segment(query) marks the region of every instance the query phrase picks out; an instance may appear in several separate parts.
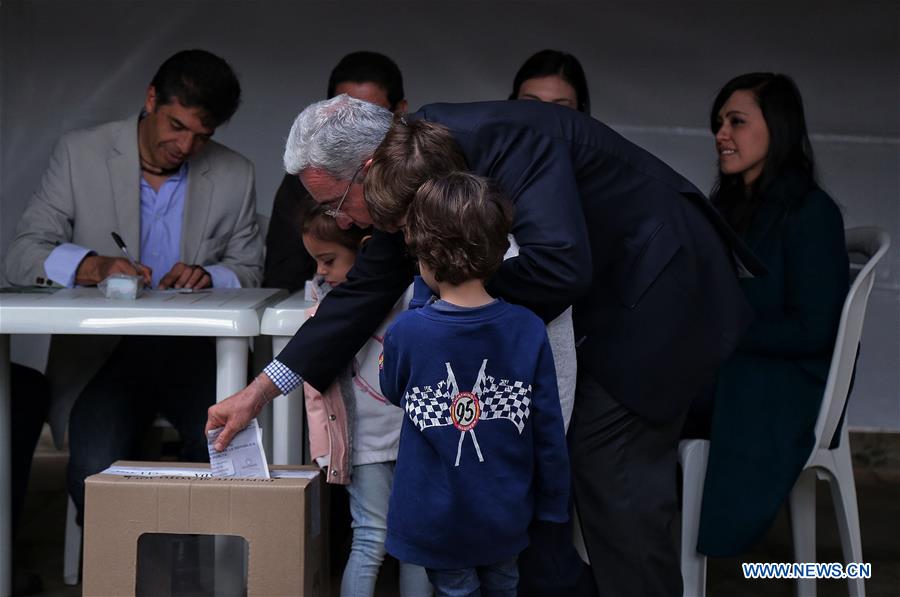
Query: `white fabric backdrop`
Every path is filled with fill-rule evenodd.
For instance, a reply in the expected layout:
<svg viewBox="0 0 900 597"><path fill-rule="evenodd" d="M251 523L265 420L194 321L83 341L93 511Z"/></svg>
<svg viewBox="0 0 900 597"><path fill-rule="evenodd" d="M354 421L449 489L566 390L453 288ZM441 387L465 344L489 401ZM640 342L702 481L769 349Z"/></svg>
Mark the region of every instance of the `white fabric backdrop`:
<svg viewBox="0 0 900 597"><path fill-rule="evenodd" d="M877 224L888 229L896 243L873 292L850 415L853 426L900 430L900 221L900 80L900 4L895 1L735 1L637 2L539 0L511 2L426 0L397 2L256 1L84 0L79 2L4 0L0 6L0 252L8 245L18 217L46 165L52 147L62 132L137 113L149 80L159 63L180 48L202 47L223 55L236 68L244 88L244 103L232 121L217 132L217 138L251 158L257 166L258 211L268 215L281 175L281 148L292 119L305 104L323 97L329 69L346 53L361 48L384 52L399 62L412 108L432 101L469 101L507 97L515 70L528 55L544 47L562 48L580 57L590 80L593 115L662 158L706 191L715 175L715 158L706 125L708 106L720 86L733 75L753 70L774 70L794 75L804 95L823 184L844 207L847 226ZM18 341L17 353L40 364Z"/></svg>

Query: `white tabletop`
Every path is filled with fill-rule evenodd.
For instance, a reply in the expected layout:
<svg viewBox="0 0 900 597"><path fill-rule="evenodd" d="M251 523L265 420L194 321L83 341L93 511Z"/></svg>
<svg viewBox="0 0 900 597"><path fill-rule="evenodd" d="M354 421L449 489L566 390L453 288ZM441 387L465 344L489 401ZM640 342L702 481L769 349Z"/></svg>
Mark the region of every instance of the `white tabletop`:
<svg viewBox="0 0 900 597"><path fill-rule="evenodd" d="M260 334L275 336L293 336L308 318L307 310L314 306L317 302L304 300L304 292L300 291L283 300L268 307L263 314L260 325Z"/></svg>
<svg viewBox="0 0 900 597"><path fill-rule="evenodd" d="M219 401L246 386L248 342L245 338L259 335L259 319L266 306L285 297L288 292L278 289L212 289L195 293L176 293L164 291L147 291L135 300L106 299L97 288L61 289L52 293L20 292L0 292L0 596L10 593L11 581L10 469L9 372L9 334L124 334L216 337L217 370L216 375L216 396Z"/></svg>
<svg viewBox="0 0 900 597"><path fill-rule="evenodd" d="M259 335L259 318L266 306L287 293L279 289L212 289L191 294L154 290L146 291L135 300L106 299L97 288L61 289L51 294L37 293L0 293L0 334L125 334L187 336L245 337Z"/></svg>

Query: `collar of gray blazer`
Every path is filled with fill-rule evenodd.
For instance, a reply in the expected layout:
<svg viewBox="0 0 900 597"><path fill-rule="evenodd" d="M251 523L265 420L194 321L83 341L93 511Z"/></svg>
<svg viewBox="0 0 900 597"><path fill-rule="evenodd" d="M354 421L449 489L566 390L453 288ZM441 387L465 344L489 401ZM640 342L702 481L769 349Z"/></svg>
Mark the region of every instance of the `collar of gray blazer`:
<svg viewBox="0 0 900 597"><path fill-rule="evenodd" d="M140 189L139 178L141 169L138 147L137 120L132 117L120 122L115 131L112 148L107 159L108 172L114 199L114 206L120 234L125 242L132 250L136 259L141 260L140 231ZM181 260L187 263L196 263L202 239L206 238L205 228L214 188L209 172L212 166L209 156L216 143L211 141L201 152L189 159L188 184L185 200L181 241Z"/></svg>

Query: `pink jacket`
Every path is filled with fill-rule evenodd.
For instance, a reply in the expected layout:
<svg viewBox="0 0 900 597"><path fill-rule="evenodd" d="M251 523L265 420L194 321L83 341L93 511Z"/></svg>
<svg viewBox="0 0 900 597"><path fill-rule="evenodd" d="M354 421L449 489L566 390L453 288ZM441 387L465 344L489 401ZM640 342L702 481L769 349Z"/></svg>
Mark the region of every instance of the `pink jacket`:
<svg viewBox="0 0 900 597"><path fill-rule="evenodd" d="M351 472L350 459L351 450L350 423L345 398L341 393L340 377L328 387L325 392L321 393L309 384L304 382L304 397L309 433L310 456L320 464L328 468L326 479L328 483L346 485L350 483ZM318 305L308 309L309 317L314 316Z"/></svg>
<svg viewBox="0 0 900 597"><path fill-rule="evenodd" d="M345 485L350 483L350 458L351 450L348 415L345 403L341 394L339 381L332 383L323 395L309 384L304 382L304 395L309 431L310 455L321 464L327 459L328 471L326 477L328 483Z"/></svg>
<svg viewBox="0 0 900 597"><path fill-rule="evenodd" d="M355 384L362 390L384 402L377 388L377 363L380 352L380 339L377 335L372 337L378 344L373 346L367 345L357 353L357 357L323 393L304 382L304 396L309 432L310 454L322 466L328 466L327 482L345 485L350 483L352 470L354 421L357 414ZM386 325L398 313L406 308L412 295L411 285L382 326ZM322 298L330 288L320 284L317 295ZM310 316L314 316L317 306L308 310Z"/></svg>

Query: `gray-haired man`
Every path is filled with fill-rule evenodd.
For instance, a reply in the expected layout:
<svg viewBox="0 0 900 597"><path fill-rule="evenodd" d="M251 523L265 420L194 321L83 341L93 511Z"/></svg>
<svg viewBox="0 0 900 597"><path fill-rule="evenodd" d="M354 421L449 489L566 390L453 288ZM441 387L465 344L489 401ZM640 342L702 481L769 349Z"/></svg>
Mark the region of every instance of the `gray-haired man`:
<svg viewBox="0 0 900 597"><path fill-rule="evenodd" d="M402 224L403 202L412 199L407 189L438 173L430 164L460 154L471 171L496 180L516 204L513 232L521 248L518 257L506 261L487 287L492 295L527 306L548 321L575 302L576 335L583 339L579 349L579 385L571 431L573 474L587 548L598 583L615 595L670 595L682 592L676 550L669 532L677 507L675 477L679 434L690 400L711 380L720 363L730 354L751 316L736 279L729 249L740 252L745 263L755 261L697 189L654 157L625 140L599 122L570 109L534 102L491 102L458 105L436 104L392 125L390 114L341 98L307 107L289 139L286 157L297 154L300 178L315 199L360 225L369 224L387 196L363 191L394 188L393 227ZM210 409L208 427L226 425L221 446L274 396L293 387L299 377L323 389L377 325L411 279L400 234L376 233L361 253L346 282L323 302L314 321L302 328L288 346L251 386ZM404 129L421 120L429 124L410 135Z"/></svg>

